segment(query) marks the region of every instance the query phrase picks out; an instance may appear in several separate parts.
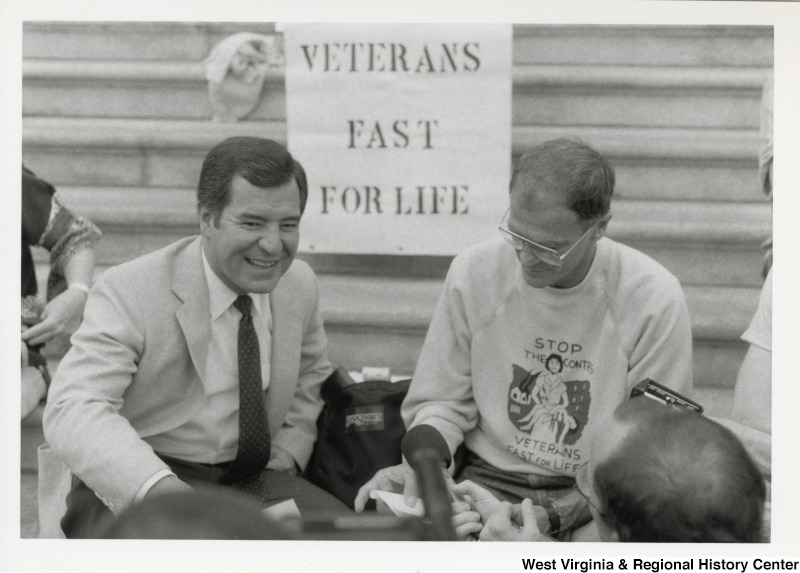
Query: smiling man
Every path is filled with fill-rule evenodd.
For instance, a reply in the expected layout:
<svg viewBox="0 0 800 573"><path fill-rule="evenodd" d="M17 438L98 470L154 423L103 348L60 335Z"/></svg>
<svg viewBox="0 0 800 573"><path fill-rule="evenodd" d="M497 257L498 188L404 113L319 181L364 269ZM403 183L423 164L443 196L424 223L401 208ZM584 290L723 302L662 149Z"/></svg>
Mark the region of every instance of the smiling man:
<svg viewBox="0 0 800 573"><path fill-rule="evenodd" d="M535 146L518 160L510 185L510 207L499 226L501 238L466 250L454 259L445 282L444 292L432 320L402 412L407 428L427 423L441 433L453 453L463 443L466 447L465 466L458 479L469 479L491 490L497 498L516 504L531 498L540 532L559 539L571 539L573 531L591 518L586 502L573 489L575 472L589 456L591 440L600 425L628 395L633 386L647 377L687 395L691 391L691 331L686 303L678 281L655 261L635 250L604 237L611 215L611 202L615 181L614 171L602 155L577 139L557 139ZM403 490L409 498L418 494L416 479L406 464L382 470L360 490L355 509L362 510L371 489Z"/></svg>
<svg viewBox="0 0 800 573"><path fill-rule="evenodd" d="M308 461L316 436L316 420L321 409L320 385L332 370L326 355L327 343L319 311L315 275L305 263L296 260L301 216L308 196L305 172L284 147L268 139L234 136L209 151L202 168L197 197L201 236L183 239L159 251L106 271L89 295L83 322L53 381L44 418L46 440L74 474L62 527L67 537L91 537L109 516L144 498L166 492L218 485L234 488L265 506L292 498L303 516L313 511L349 512L340 502L296 475Z"/></svg>

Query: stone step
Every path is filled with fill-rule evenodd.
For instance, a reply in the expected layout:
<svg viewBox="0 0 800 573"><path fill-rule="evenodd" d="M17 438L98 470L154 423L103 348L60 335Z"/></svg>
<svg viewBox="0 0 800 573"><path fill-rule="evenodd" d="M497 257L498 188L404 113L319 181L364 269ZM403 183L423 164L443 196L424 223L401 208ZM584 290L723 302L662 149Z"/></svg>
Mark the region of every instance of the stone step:
<svg viewBox="0 0 800 573"><path fill-rule="evenodd" d="M586 65L677 66L718 66L771 67L773 63L773 27L767 26L699 26L612 25L515 25L514 30L513 57L514 64L570 64L577 63Z"/></svg>
<svg viewBox="0 0 800 573"><path fill-rule="evenodd" d="M207 96L208 91L203 62L146 61L25 60L23 64L23 116L60 117L165 119L197 119L208 120L214 115ZM286 114L284 71L270 70L261 97L261 103L251 115L251 119L285 122Z"/></svg>
<svg viewBox="0 0 800 573"><path fill-rule="evenodd" d="M231 124L213 123L209 121L23 117L23 156L28 165L57 185L180 187L192 187L196 184L202 159L207 151L225 137L236 135L266 136L286 142L286 124L280 121L266 122L249 121ZM617 169L617 197L632 199L751 201L764 200L759 191L757 171L758 139L755 130L576 126L521 126L511 129L514 159L529 146L553 137L579 136L605 154Z"/></svg>
<svg viewBox="0 0 800 573"><path fill-rule="evenodd" d="M622 126L757 129L759 124L761 92L769 70L759 68L676 67L607 65L603 66L569 65L518 65L514 69L512 125L587 126Z"/></svg>
<svg viewBox="0 0 800 573"><path fill-rule="evenodd" d="M244 31L262 34L274 34L274 24L259 22L236 23L232 22L107 22L25 21L23 25L23 58L35 58L107 60L202 61L215 45L231 34Z"/></svg>
<svg viewBox="0 0 800 573"><path fill-rule="evenodd" d="M513 125L598 125L667 127L758 128L761 91L767 71L762 68L670 68L651 66L520 65L514 68L514 97L512 107ZM212 116L202 62L164 61L51 60L31 59L23 61L23 116L192 119L208 119ZM282 68L270 70L259 107L253 112L251 119L275 121L286 118L284 72Z"/></svg>

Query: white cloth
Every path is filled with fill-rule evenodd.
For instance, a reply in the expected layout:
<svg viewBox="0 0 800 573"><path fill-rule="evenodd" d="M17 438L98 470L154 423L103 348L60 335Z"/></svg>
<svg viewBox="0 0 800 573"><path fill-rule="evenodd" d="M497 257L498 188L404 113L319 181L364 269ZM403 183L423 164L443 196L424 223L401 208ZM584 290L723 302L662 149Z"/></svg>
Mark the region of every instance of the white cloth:
<svg viewBox="0 0 800 573"><path fill-rule="evenodd" d="M281 59L274 52L274 39L270 36L247 32L240 32L227 37L214 47L204 62L206 66L205 75L208 82L215 83L221 83L225 78L238 53L243 49L249 53L255 52L257 56L265 61L272 61L279 64Z"/></svg>
<svg viewBox="0 0 800 573"><path fill-rule="evenodd" d="M574 288L533 288L526 284L513 249L500 239L473 247L455 258L449 271L442 296L435 313L402 412L407 428L424 423L438 428L453 451L463 441L475 453L500 470L543 476L574 476L579 466L588 459L591 440L601 423L628 397L632 387L647 376L685 395L692 392L692 339L687 305L677 279L652 259L633 249L605 238L598 241L595 258L584 280ZM563 361L563 367L545 388L546 364L553 353Z"/></svg>
<svg viewBox="0 0 800 573"><path fill-rule="evenodd" d="M269 68L283 63L283 57L275 47L273 37L254 33L242 32L228 37L215 46L205 61L209 100L213 111L213 120L221 122L233 122L246 117L253 113L259 104Z"/></svg>

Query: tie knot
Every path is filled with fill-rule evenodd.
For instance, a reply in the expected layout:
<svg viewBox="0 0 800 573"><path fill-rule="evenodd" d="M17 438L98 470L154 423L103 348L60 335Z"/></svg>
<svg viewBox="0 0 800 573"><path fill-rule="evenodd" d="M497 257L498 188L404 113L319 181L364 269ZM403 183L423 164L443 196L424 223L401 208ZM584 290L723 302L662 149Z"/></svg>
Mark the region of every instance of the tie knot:
<svg viewBox="0 0 800 573"><path fill-rule="evenodd" d="M233 304L242 314L244 316L251 316L252 300L249 295L241 295L236 298Z"/></svg>

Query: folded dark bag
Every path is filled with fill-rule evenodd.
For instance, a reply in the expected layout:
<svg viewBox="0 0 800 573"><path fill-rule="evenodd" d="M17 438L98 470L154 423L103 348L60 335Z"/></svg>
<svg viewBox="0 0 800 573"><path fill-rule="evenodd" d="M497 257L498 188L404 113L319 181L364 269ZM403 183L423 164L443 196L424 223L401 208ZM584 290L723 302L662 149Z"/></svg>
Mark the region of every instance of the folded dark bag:
<svg viewBox="0 0 800 573"><path fill-rule="evenodd" d="M400 445L406 430L399 412L410 383L410 379L396 382L374 381L354 382L345 369L339 368L324 382L321 390L324 406L317 422L318 436L311 458L304 474L305 478L333 495L352 508L358 489L375 474L378 470L401 462Z"/></svg>

